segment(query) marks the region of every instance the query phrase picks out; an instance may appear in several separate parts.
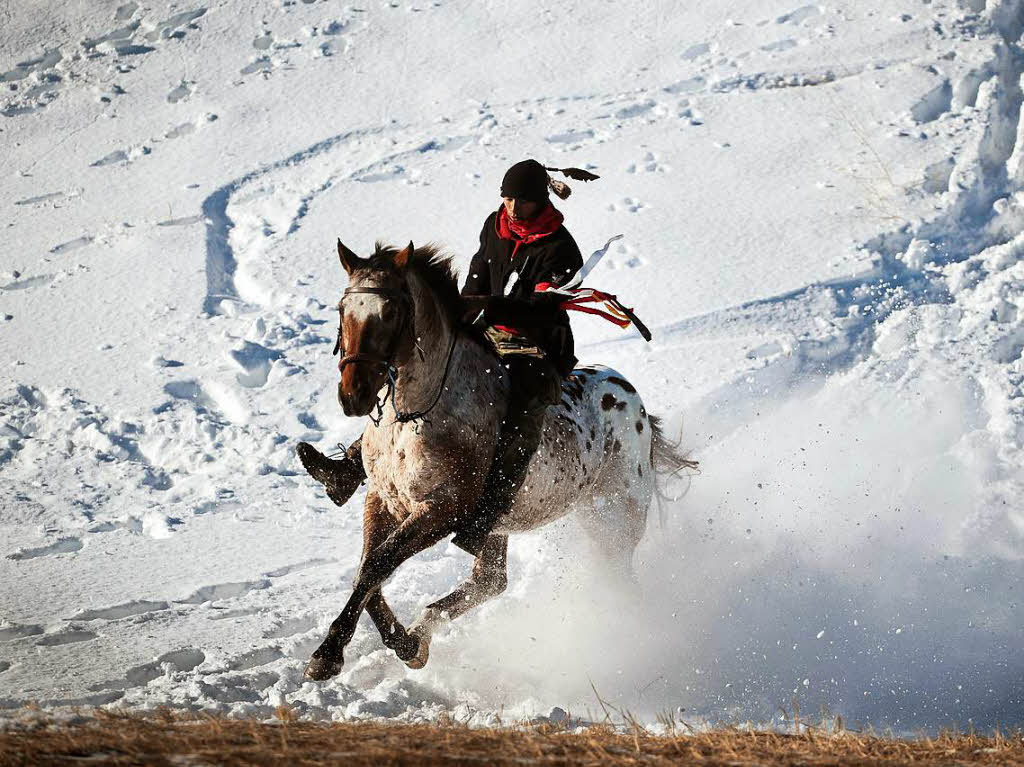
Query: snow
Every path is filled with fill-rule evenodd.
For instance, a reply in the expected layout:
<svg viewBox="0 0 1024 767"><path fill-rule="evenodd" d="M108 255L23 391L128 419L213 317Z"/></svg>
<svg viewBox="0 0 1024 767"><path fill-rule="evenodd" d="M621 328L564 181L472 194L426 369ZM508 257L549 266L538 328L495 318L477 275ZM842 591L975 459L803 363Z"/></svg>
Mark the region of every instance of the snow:
<svg viewBox="0 0 1024 767"><path fill-rule="evenodd" d="M340 4L309 0L62 4L43 0L6 9L0 35L0 204L5 212L0 285L0 707L12 714L25 703L197 708L269 718L281 702L312 718L458 719L481 725L560 712L598 715L600 697L647 720L682 708L688 720L769 722L796 697L803 711L830 710L849 721L902 728L1023 721L1020 597L1024 554L1024 121L1020 120L1024 4L1018 1L736 2L724 7L666 2L528 5L451 2ZM361 493L339 510L301 472L295 442L348 443L363 425L343 416L334 398L334 307L345 281L333 253L335 237L364 255L375 239L443 243L464 269L506 166L526 156L601 174L559 206L586 254L622 232L586 282L631 304L654 332L653 344L596 319L573 319L580 359L621 369L703 465L701 475L671 484L662 527L654 513L636 561L643 599L615 592L569 520L511 541L509 591L435 638L427 668L411 672L384 649L368 620L361 623L337 680L304 684L300 670L342 605L359 557ZM407 623L468 573L469 557L443 542L398 570L385 593Z"/></svg>

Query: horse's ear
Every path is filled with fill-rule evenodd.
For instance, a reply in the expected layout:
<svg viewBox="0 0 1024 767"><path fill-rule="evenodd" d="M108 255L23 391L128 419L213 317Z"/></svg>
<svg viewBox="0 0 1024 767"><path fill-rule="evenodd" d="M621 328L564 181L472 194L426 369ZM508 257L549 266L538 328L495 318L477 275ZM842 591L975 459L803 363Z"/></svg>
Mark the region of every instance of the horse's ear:
<svg viewBox="0 0 1024 767"><path fill-rule="evenodd" d="M358 256L344 245L339 238L337 242L337 248L340 261L343 268L347 274L351 274L358 266L361 260Z"/></svg>
<svg viewBox="0 0 1024 767"><path fill-rule="evenodd" d="M395 255L393 259L394 265L399 269L404 269L408 263L409 259L414 252L414 246L412 241L410 241L407 247Z"/></svg>

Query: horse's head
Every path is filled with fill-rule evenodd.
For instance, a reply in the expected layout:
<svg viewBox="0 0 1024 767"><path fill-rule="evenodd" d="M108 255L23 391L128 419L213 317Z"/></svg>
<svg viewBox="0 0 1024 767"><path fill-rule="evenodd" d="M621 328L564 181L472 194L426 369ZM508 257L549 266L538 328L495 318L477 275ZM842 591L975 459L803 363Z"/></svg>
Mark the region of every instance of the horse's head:
<svg viewBox="0 0 1024 767"><path fill-rule="evenodd" d="M339 368L341 377L338 388L338 399L346 416L369 415L378 401L378 393L396 371L403 344L412 337L404 331L411 329L414 308L405 273L410 258L414 251L413 244L398 252L379 250L368 259L360 258L338 240L338 252L341 263L349 278L349 283L339 303L340 323L335 353L340 352Z"/></svg>

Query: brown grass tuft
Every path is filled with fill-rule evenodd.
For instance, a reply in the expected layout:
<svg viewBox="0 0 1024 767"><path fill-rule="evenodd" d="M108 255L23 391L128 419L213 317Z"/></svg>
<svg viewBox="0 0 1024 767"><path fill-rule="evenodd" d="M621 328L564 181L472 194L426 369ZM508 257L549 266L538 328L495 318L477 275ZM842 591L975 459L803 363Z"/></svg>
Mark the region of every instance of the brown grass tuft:
<svg viewBox="0 0 1024 767"><path fill-rule="evenodd" d="M373 723L315 723L298 721L290 707L278 708L279 722L268 723L162 710L145 714L103 711L63 723L37 711L24 711L25 715L0 733L0 765L149 765L297 766L329 764L360 765L662 765L685 764L746 766L775 764L830 765L1024 765L1024 737L1020 730L986 736L945 732L936 737L907 740L820 729L794 734L726 728L710 732L669 730L669 734L654 737L634 722L626 731L604 724L573 731L558 725L473 730L461 725L404 725Z"/></svg>

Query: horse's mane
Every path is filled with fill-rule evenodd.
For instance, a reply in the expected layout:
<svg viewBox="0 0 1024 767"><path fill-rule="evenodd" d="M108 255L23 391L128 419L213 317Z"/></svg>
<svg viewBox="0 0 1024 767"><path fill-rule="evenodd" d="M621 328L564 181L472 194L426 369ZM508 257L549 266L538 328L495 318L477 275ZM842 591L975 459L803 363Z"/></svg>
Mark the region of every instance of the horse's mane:
<svg viewBox="0 0 1024 767"><path fill-rule="evenodd" d="M457 284L457 279L451 256L444 254L436 244L430 243L424 246L417 246L410 258L406 268L414 271L437 297L440 305L453 323L457 323L463 312L463 303ZM400 250L378 241L375 244L375 251L368 260L370 269L394 269L393 258Z"/></svg>

